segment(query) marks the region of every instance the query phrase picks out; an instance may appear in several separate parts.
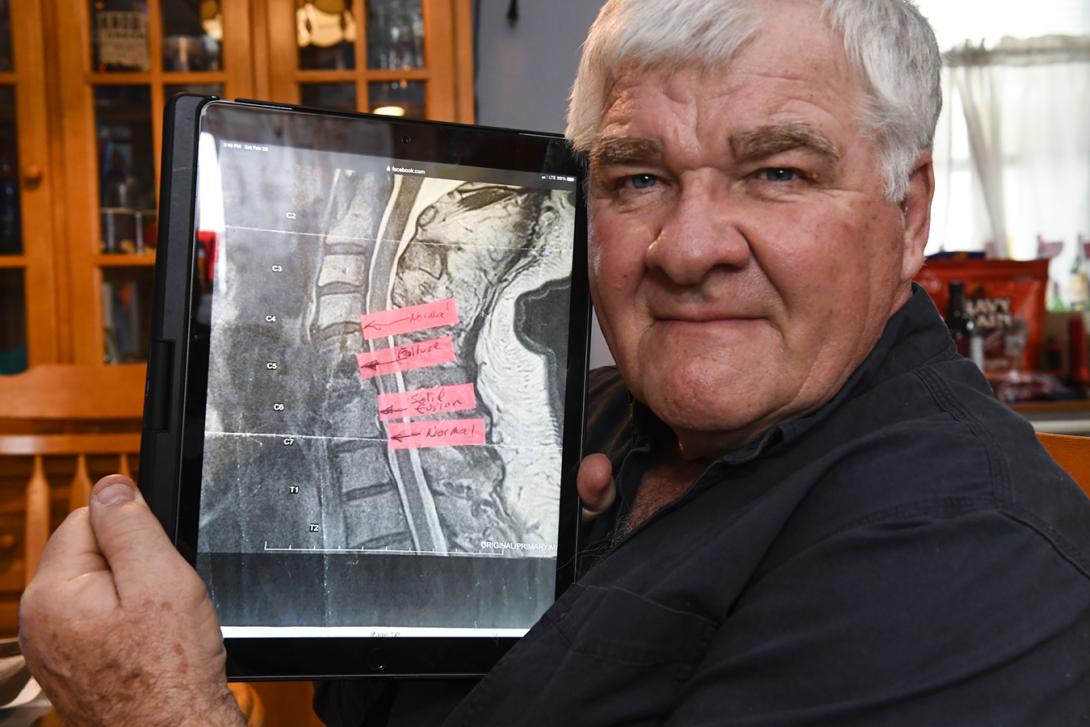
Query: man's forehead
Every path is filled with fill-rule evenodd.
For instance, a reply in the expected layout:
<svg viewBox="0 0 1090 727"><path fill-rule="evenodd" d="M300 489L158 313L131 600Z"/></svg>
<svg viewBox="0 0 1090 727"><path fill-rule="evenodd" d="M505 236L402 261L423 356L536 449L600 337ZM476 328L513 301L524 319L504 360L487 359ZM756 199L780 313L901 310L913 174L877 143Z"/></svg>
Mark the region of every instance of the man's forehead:
<svg viewBox="0 0 1090 727"><path fill-rule="evenodd" d="M711 67L693 61L676 63L642 63L626 62L613 74L606 90L603 107L603 124L612 116L626 116L637 108L648 104L661 103L685 105L696 101L700 77L710 72L722 78L726 76L730 67L726 65Z"/></svg>

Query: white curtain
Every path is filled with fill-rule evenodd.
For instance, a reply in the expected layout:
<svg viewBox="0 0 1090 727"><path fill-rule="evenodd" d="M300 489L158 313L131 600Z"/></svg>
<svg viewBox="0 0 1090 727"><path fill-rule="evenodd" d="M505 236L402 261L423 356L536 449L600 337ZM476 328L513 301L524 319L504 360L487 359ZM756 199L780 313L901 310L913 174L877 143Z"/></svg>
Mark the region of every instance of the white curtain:
<svg viewBox="0 0 1090 727"><path fill-rule="evenodd" d="M961 102L961 108L968 140L972 168L982 194L984 211L990 239L997 257L1008 257L1005 200L1003 187L1004 141L1002 130L1002 70L988 62L988 52L974 53L970 51L963 54L971 57L970 62L950 68L949 73Z"/></svg>
<svg viewBox="0 0 1090 727"><path fill-rule="evenodd" d="M1048 240L1064 240L1064 252L1054 263L1053 279L1061 279L1056 268L1070 268L1079 236L1090 243L1090 37L1050 36L1032 39L1004 39L993 48L965 47L945 54L945 102L935 144L937 188L929 253L941 250L982 250L990 242L997 257L1035 258L1038 234Z"/></svg>

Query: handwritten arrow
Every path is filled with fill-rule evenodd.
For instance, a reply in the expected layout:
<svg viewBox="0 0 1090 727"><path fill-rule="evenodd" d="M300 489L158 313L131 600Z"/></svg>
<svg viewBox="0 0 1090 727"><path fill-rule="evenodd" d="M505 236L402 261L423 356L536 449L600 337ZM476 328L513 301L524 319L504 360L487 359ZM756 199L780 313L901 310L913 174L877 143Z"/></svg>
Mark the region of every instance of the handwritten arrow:
<svg viewBox="0 0 1090 727"><path fill-rule="evenodd" d="M372 328L380 330L386 327L392 326L396 324L411 320L411 316L399 319L387 322L388 323L378 323L373 321L369 322L362 327L365 330Z"/></svg>
<svg viewBox="0 0 1090 727"><path fill-rule="evenodd" d="M403 412L407 410L406 408L396 409L391 405L379 411L380 414L385 415L390 415L396 412Z"/></svg>
<svg viewBox="0 0 1090 727"><path fill-rule="evenodd" d="M392 435L388 438L396 441L400 443L403 439L412 438L419 435L416 433L404 433L400 434Z"/></svg>
<svg viewBox="0 0 1090 727"><path fill-rule="evenodd" d="M365 363L358 364L362 368L368 368L372 370L372 371L376 371L378 366L382 363L377 360L373 360L369 362Z"/></svg>

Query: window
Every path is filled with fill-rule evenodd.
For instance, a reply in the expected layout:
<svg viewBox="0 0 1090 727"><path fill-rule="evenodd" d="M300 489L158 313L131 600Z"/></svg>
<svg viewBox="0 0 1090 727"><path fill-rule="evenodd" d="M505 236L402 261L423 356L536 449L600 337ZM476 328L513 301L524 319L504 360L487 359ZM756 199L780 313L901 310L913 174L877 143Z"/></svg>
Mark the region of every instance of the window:
<svg viewBox="0 0 1090 727"><path fill-rule="evenodd" d="M1043 0L1029 8L1020 0L922 0L917 4L933 23L940 46L947 54L943 77L944 105L935 140L936 192L928 254L944 250L982 250L991 242L997 255L1025 259L1037 257L1038 239L1062 242L1062 252L1053 261L1052 278L1064 285L1079 249L1079 240L1090 243L1090 5L1083 0ZM976 52L965 51L966 43Z"/></svg>

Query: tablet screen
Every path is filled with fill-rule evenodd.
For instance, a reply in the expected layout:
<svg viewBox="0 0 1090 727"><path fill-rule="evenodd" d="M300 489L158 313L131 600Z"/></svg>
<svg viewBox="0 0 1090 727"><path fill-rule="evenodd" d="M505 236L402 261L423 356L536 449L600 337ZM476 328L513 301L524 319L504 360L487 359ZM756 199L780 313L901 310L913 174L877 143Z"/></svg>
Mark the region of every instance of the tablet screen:
<svg viewBox="0 0 1090 727"><path fill-rule="evenodd" d="M356 120L213 104L202 112L198 148L195 319L208 327L208 368L196 541L198 570L208 583L226 637L506 637L522 635L554 599L565 415L577 179L570 175L440 162L433 151Z"/></svg>

